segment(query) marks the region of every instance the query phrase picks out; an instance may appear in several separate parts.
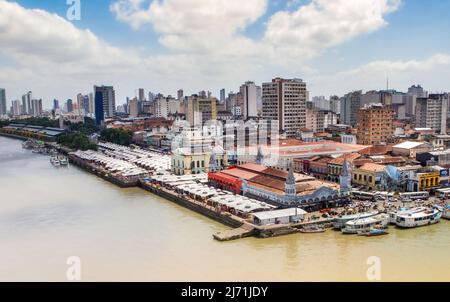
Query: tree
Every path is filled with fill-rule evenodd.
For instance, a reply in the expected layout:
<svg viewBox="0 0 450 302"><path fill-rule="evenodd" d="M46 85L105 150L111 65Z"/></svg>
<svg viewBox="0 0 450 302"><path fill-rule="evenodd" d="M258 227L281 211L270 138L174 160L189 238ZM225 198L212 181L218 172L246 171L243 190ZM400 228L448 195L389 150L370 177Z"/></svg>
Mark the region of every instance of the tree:
<svg viewBox="0 0 450 302"><path fill-rule="evenodd" d="M129 146L132 142L133 136L133 132L128 130L120 129L106 129L101 132L101 139L102 139L109 142L121 145Z"/></svg>
<svg viewBox="0 0 450 302"><path fill-rule="evenodd" d="M58 143L71 149L78 150L97 150L98 148L97 144L96 144L89 139L89 137L84 134L80 132L74 132L65 134L59 136L57 141Z"/></svg>

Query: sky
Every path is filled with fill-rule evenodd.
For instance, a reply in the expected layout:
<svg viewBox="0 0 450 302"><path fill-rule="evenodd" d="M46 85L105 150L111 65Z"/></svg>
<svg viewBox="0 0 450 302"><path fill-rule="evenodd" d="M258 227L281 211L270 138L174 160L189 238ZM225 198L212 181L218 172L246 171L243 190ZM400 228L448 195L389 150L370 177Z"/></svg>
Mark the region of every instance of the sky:
<svg viewBox="0 0 450 302"><path fill-rule="evenodd" d="M385 89L389 78L389 88L405 91L413 84L420 84L430 92L450 91L450 18L446 15L450 8L450 1L433 0L174 0L0 0L0 87L5 88L9 102L32 90L34 98L43 98L44 107L50 107L54 98L64 101L77 95L92 92L94 85L115 85L117 105L124 103L127 96L134 97L138 88L173 96L180 87L187 95L205 90L218 95L221 88L231 91L238 91L241 84L250 80L260 85L276 77L301 78L306 82L311 95L341 95L354 90ZM79 16L79 21L70 16Z"/></svg>

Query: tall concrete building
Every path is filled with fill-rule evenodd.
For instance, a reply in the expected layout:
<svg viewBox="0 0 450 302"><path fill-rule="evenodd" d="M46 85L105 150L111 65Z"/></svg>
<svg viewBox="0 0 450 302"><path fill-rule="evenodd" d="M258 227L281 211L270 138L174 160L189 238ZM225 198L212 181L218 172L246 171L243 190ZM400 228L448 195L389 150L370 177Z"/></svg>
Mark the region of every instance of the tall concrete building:
<svg viewBox="0 0 450 302"><path fill-rule="evenodd" d="M128 110L130 118L131 117L138 117L139 113L139 103L138 99L134 98L135 99L129 100L128 104L129 108Z"/></svg>
<svg viewBox="0 0 450 302"><path fill-rule="evenodd" d="M21 109L21 104L20 100L14 100L13 102L12 100L11 114L14 116L20 116L22 114Z"/></svg>
<svg viewBox="0 0 450 302"><path fill-rule="evenodd" d="M42 116L43 111L42 104L42 99L33 99L32 102L31 111L31 115L35 117L39 117Z"/></svg>
<svg viewBox="0 0 450 302"><path fill-rule="evenodd" d="M225 89L221 89L220 92L220 102L223 103L225 102L226 98L226 91Z"/></svg>
<svg viewBox="0 0 450 302"><path fill-rule="evenodd" d="M431 94L427 97L423 98L417 98L416 101L415 119L417 128L430 128L433 130L442 134L446 134L447 126L447 115L449 99L449 94Z"/></svg>
<svg viewBox="0 0 450 302"><path fill-rule="evenodd" d="M340 114L340 123L348 125L355 127L357 123L357 115L358 111L361 107L362 99L362 91L355 91L350 93L349 93L342 97L340 101L341 105Z"/></svg>
<svg viewBox="0 0 450 302"><path fill-rule="evenodd" d="M0 88L0 116L5 115L7 114L6 97L6 90L2 88Z"/></svg>
<svg viewBox="0 0 450 302"><path fill-rule="evenodd" d="M393 136L394 130L393 124L395 117L395 111L389 106L385 106L381 104L369 104L358 111L357 118L357 138L358 144L365 145L371 145L375 144L388 143Z"/></svg>
<svg viewBox="0 0 450 302"><path fill-rule="evenodd" d="M190 125L194 127L200 127L204 125L204 123L210 120L217 120L217 98L211 98L203 97L196 95L192 95L194 96L189 97L187 103L187 107L186 118Z"/></svg>
<svg viewBox="0 0 450 302"><path fill-rule="evenodd" d="M241 113L245 120L246 119L258 116L258 111L258 104L261 104L262 91L260 87L253 82L248 81L240 87L240 94L242 97Z"/></svg>
<svg viewBox="0 0 450 302"><path fill-rule="evenodd" d="M308 95L305 82L300 79L289 79L275 78L269 83L264 83L262 86L262 115L263 119L277 121L279 130L284 131L287 137L290 138L295 137L297 131L306 126L306 104Z"/></svg>
<svg viewBox="0 0 450 302"><path fill-rule="evenodd" d="M30 91L28 92L22 96L22 111L21 109L22 114L27 115L31 115L32 113L32 92Z"/></svg>
<svg viewBox="0 0 450 302"><path fill-rule="evenodd" d="M105 118L110 118L114 117L116 113L115 96L115 92L113 86L94 86L95 100L95 109L96 121L97 125L101 125Z"/></svg>
<svg viewBox="0 0 450 302"><path fill-rule="evenodd" d="M177 97L178 101L182 101L184 97L184 91L181 89L180 88L177 92Z"/></svg>
<svg viewBox="0 0 450 302"><path fill-rule="evenodd" d="M335 113L338 114L340 114L341 104L340 98L337 96L331 96L330 99L330 110Z"/></svg>
<svg viewBox="0 0 450 302"><path fill-rule="evenodd" d="M178 100L171 97L160 97L154 101L154 113L155 117L162 117L167 119L170 114L180 113L181 108L181 102Z"/></svg>
<svg viewBox="0 0 450 302"><path fill-rule="evenodd" d="M53 101L53 110L57 111L55 110L59 109L59 100L55 99Z"/></svg>
<svg viewBox="0 0 450 302"><path fill-rule="evenodd" d="M73 107L73 103L72 99L68 99L66 102L66 110L68 113L73 112L74 108Z"/></svg>
<svg viewBox="0 0 450 302"><path fill-rule="evenodd" d="M428 94L420 85L414 85L410 87L409 87L405 97L406 111L406 115L411 117L415 115L416 105L417 98L426 98Z"/></svg>
<svg viewBox="0 0 450 302"><path fill-rule="evenodd" d="M145 92L143 88L139 88L139 92L138 99L141 103L142 102L146 100L145 97Z"/></svg>

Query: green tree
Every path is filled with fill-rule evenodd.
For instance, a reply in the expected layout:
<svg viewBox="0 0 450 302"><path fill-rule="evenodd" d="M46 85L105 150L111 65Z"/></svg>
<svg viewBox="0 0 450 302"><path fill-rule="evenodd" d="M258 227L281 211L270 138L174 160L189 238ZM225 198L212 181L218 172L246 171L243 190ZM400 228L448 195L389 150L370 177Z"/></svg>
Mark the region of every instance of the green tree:
<svg viewBox="0 0 450 302"><path fill-rule="evenodd" d="M121 145L129 146L132 142L133 136L133 132L128 130L120 129L104 129L101 133L101 139L106 141L109 142Z"/></svg>

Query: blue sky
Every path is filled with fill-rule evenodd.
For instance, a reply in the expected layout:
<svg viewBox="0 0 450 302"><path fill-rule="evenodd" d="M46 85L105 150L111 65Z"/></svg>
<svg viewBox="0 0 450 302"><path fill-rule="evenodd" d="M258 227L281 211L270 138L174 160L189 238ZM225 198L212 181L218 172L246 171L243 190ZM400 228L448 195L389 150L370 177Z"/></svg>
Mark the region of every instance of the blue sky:
<svg viewBox="0 0 450 302"><path fill-rule="evenodd" d="M34 58L35 45L23 45L26 38L12 37L14 18L25 12L33 19L36 14L31 9L38 8L64 18L68 7L65 0L17 0L18 7L6 12L10 17L11 32L0 32L0 42L11 46L11 50L0 53L0 61L7 67L14 68L14 77L0 78L0 85L6 86L9 98L19 98L22 93L31 89L49 105L52 98L73 98L78 92L89 93L93 84L115 84L119 104L128 96L133 96L137 87L173 95L182 87L188 94L202 90L210 90L217 95L220 88L236 91L244 81L253 80L259 84L277 76L303 78L309 85L311 95L340 95L351 90L383 89L388 76L393 87L401 91L418 81L431 91L450 90L444 80L450 59L450 19L447 15L450 10L450 1L434 0L362 0L368 5L353 9L350 5L339 17L333 17L332 1L358 4L357 0L270 0L264 8L265 0L251 0L254 6L242 6L244 2L231 0L227 3L223 13L215 11L213 6L221 0L211 0L209 8L200 0L184 0L184 3L196 4L199 9L192 12L193 16L202 9L211 10L211 18L197 17L205 20L205 29L181 15L186 8L174 9L170 2L181 4L175 0L159 1L159 10L148 10L151 0L142 0L141 6L128 10L124 9L134 0L81 0L81 21L55 21L72 33L70 26L74 26L73 38L62 41L57 28L36 33L39 38L39 58L45 55L46 61ZM71 40L77 46L72 56L58 69L52 70L56 65L52 58L65 58L54 46L54 40L71 48ZM98 53L106 47L113 49L111 57L99 67L91 62L104 59ZM85 37L88 29L102 43L83 49L82 43L93 44ZM43 21L37 18L36 22L54 22L52 15L46 15ZM52 91L47 87L65 78L64 82ZM119 10L110 9L111 4L122 1ZM244 12L237 17L233 2ZM24 51L21 55L10 55L18 50ZM323 27L323 31L315 32L317 26ZM25 28L30 25L16 21ZM368 14L366 8L376 13ZM354 27L346 27L354 21ZM426 63L433 68L422 67ZM123 59L124 64L116 66Z"/></svg>

